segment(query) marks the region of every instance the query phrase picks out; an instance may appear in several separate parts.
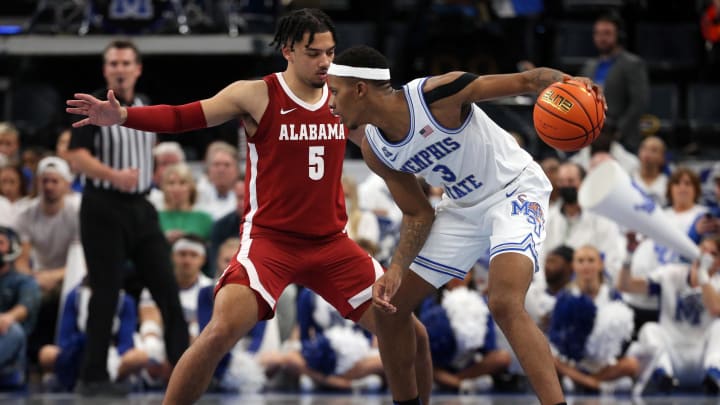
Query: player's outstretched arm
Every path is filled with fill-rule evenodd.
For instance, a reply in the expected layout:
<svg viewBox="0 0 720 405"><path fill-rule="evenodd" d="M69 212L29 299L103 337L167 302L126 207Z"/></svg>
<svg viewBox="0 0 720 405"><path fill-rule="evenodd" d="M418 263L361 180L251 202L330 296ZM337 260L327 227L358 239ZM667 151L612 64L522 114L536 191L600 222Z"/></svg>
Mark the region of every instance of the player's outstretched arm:
<svg viewBox="0 0 720 405"><path fill-rule="evenodd" d="M434 210L428 201L419 184L416 177L412 174L396 171L389 168L380 161L371 149L365 138L362 145L363 156L369 168L383 178L396 203L403 213L399 241L388 269L384 276L375 283L373 290L373 303L388 312L394 312L397 310L390 302L399 287L404 274L423 246L430 232L435 215Z"/></svg>
<svg viewBox="0 0 720 405"><path fill-rule="evenodd" d="M558 70L547 68L536 68L521 73L503 74L478 76L463 89L458 94L463 104L468 104L481 101L524 94L537 94L551 84L572 79L584 83L590 91L594 91L600 99L604 100L601 89L589 79L584 77L572 77ZM438 85L449 83L461 76L466 72L451 72L444 75L438 76L431 79Z"/></svg>
<svg viewBox="0 0 720 405"><path fill-rule="evenodd" d="M184 132L218 125L235 118L249 115L258 122L268 103L267 87L262 79L255 81L238 81L228 86L209 99L176 106L160 105L133 107L124 107L119 104L112 91L108 90L108 101L102 101L90 95L78 93L75 99L67 101L66 112L87 117L73 124L74 128L91 124L100 126L119 125L145 131L172 133Z"/></svg>

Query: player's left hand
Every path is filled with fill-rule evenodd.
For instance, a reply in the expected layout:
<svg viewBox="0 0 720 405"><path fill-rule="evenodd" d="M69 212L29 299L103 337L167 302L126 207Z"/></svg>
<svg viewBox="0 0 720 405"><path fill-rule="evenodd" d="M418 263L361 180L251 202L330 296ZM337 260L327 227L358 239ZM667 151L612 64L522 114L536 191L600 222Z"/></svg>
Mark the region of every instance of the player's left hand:
<svg viewBox="0 0 720 405"><path fill-rule="evenodd" d="M575 81L582 83L586 86L588 91L594 92L598 100L602 102L604 106L605 110L607 110L607 104L601 87L590 79L586 77L580 76L576 76L569 79Z"/></svg>
<svg viewBox="0 0 720 405"><path fill-rule="evenodd" d="M402 271L395 269L391 267L385 274L378 279L373 286L373 304L388 313L395 313L398 309L390 302L400 286L402 278Z"/></svg>

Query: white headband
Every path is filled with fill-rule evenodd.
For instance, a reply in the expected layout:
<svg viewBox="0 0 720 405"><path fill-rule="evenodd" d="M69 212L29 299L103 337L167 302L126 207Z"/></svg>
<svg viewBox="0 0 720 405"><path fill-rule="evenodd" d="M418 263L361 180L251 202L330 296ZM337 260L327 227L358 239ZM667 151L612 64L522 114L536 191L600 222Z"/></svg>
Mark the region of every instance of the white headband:
<svg viewBox="0 0 720 405"><path fill-rule="evenodd" d="M390 70L386 68L374 68L356 67L344 65L338 65L333 63L330 66L327 73L330 75L345 77L351 77L372 80L390 80Z"/></svg>
<svg viewBox="0 0 720 405"><path fill-rule="evenodd" d="M175 252L182 250L187 250L192 251L200 255L205 256L206 252L204 245L196 241L190 240L185 238L181 238L176 241L173 245L172 251Z"/></svg>

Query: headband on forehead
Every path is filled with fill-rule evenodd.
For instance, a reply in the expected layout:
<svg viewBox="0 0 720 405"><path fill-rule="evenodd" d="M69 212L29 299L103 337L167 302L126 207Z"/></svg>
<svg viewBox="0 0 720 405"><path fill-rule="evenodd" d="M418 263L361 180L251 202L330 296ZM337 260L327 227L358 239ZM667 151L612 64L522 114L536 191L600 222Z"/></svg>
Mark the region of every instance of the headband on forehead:
<svg viewBox="0 0 720 405"><path fill-rule="evenodd" d="M390 80L390 70L386 68L374 68L356 67L344 65L332 64L330 66L327 74L342 77L351 77L372 80Z"/></svg>
<svg viewBox="0 0 720 405"><path fill-rule="evenodd" d="M200 255L205 256L206 254L206 250L203 244L199 243L199 242L184 238L180 238L173 244L172 251L175 252L183 250L187 250L192 251Z"/></svg>

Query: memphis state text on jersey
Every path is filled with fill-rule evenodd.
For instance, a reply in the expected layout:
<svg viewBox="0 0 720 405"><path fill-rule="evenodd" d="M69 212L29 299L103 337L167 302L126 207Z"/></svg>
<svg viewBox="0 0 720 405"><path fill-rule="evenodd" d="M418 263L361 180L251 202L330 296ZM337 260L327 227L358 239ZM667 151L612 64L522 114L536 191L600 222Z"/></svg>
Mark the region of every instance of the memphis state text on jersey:
<svg viewBox="0 0 720 405"><path fill-rule="evenodd" d="M301 141L305 140L309 141L318 140L345 140L345 129L344 125L337 123L307 124L304 123L300 124L282 124L280 128L279 141Z"/></svg>

